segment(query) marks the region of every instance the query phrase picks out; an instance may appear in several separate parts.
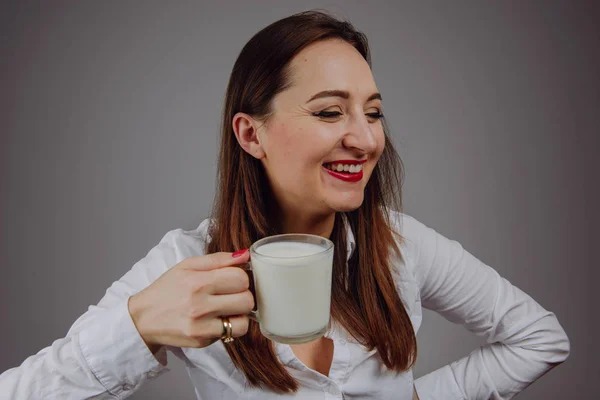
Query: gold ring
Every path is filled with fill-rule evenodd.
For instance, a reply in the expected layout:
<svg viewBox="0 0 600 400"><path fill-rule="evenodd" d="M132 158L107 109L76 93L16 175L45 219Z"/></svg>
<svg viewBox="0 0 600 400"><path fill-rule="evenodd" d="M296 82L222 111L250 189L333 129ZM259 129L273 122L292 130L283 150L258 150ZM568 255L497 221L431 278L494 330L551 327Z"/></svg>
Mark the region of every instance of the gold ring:
<svg viewBox="0 0 600 400"><path fill-rule="evenodd" d="M234 341L234 339L232 336L232 325L228 317L221 317L221 319L223 327L223 331L221 339L225 345Z"/></svg>

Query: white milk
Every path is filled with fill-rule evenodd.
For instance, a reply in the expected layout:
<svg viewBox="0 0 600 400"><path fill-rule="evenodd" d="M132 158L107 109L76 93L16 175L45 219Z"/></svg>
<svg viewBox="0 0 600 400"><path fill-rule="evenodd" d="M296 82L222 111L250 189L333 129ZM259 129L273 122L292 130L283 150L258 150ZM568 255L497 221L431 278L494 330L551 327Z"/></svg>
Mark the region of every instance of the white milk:
<svg viewBox="0 0 600 400"><path fill-rule="evenodd" d="M333 251L327 251L322 247L315 244L299 242L275 242L262 245L252 255L251 260L255 281L258 311L261 328L266 335L272 334L284 337L291 337L308 335L327 328L329 323Z"/></svg>

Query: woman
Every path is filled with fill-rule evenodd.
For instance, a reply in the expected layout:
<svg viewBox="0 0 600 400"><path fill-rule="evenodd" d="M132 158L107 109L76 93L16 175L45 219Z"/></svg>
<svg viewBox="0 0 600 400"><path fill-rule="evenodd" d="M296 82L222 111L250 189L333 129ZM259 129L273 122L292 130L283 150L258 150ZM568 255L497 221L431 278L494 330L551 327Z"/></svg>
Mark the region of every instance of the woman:
<svg viewBox="0 0 600 400"><path fill-rule="evenodd" d="M199 399L354 398L411 399L415 389L421 399L470 399L511 398L568 356L570 343L554 315L451 240L400 212L401 162L387 136L382 111L382 101L371 72L367 39L350 25L318 12L305 12L280 20L260 31L245 45L233 68L225 100L218 186L213 218L192 231L176 230L168 233L150 253L109 288L104 298L76 321L64 338L0 376L0 390L11 398L124 398L167 370L167 349L185 361ZM261 335L257 324L245 316L255 306L248 276L239 266L249 260L248 246L263 236L292 232L312 233L330 238L336 245L332 291L332 326L323 338L300 346L272 343ZM422 305L488 339L489 344L451 364L414 381L411 369L417 357L415 333L420 326Z"/></svg>

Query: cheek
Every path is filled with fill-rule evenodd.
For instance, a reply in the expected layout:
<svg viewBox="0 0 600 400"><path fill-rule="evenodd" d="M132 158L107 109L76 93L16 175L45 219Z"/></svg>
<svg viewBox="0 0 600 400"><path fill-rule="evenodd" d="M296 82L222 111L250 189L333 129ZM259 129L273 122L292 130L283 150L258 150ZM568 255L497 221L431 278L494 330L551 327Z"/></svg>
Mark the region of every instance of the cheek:
<svg viewBox="0 0 600 400"><path fill-rule="evenodd" d="M313 126L309 123L300 123L294 124L278 123L270 134L269 147L267 157L272 161L270 167L292 169L296 171L306 170L314 167L317 162L319 165L322 160L331 150L336 145L332 139L336 137L329 130L325 130L317 126Z"/></svg>
<svg viewBox="0 0 600 400"><path fill-rule="evenodd" d="M293 149L295 145L296 134L295 136L284 122L270 125L267 135L268 140L265 144L264 148L269 168L275 170L282 167L285 163L286 159L290 164L294 155Z"/></svg>
<svg viewBox="0 0 600 400"><path fill-rule="evenodd" d="M375 139L377 143L376 157L377 159L380 157L383 152L386 142L385 134L384 133L381 124L375 133Z"/></svg>
<svg viewBox="0 0 600 400"><path fill-rule="evenodd" d="M266 151L267 162L265 165L271 178L275 181L276 186L283 188L287 191L294 191L296 186L302 187L306 185L299 184L304 178L308 179L310 175L306 173L310 165L310 161L314 152L314 146L311 146L311 140L307 137L308 130L301 127L293 126L288 126L283 122L272 127L272 129L269 133L269 142Z"/></svg>
<svg viewBox="0 0 600 400"><path fill-rule="evenodd" d="M385 136L381 127L374 132L374 137L377 145L372 157L373 162L370 162L370 168L366 171L367 175L367 179L370 179L372 173L384 150L386 144L386 140Z"/></svg>

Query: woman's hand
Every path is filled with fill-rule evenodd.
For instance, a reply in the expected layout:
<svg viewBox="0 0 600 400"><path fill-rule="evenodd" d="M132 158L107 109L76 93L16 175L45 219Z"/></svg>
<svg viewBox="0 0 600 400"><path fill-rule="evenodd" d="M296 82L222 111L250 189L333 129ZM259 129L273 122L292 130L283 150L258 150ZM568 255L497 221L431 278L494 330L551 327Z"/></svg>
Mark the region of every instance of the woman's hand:
<svg viewBox="0 0 600 400"><path fill-rule="evenodd" d="M241 256L233 257L231 253L218 253L185 259L165 273L149 286L129 299L129 311L136 327L153 354L163 345L198 348L205 347L213 343L222 336L223 330L221 316L228 316L232 326L232 337L238 337L246 334L248 327L248 313L254 308L254 298L249 289L249 278L244 269L234 266L248 261L250 252L246 251Z"/></svg>

